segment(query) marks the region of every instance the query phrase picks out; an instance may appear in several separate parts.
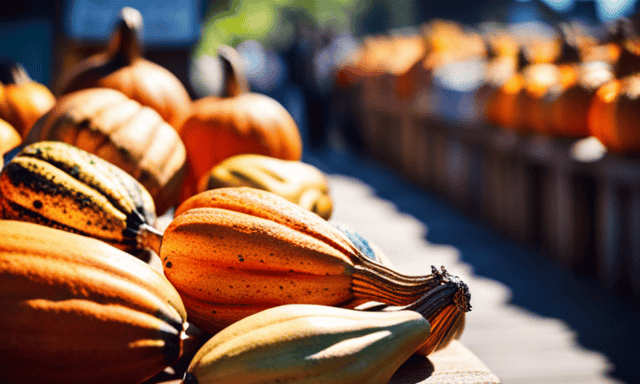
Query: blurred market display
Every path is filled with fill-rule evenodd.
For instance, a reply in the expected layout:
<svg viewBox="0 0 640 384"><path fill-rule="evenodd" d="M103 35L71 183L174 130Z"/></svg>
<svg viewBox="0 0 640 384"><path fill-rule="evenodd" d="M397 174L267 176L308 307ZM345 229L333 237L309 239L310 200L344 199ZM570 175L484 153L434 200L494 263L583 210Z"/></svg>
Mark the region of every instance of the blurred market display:
<svg viewBox="0 0 640 384"><path fill-rule="evenodd" d="M583 273L596 275L607 288L640 294L639 245L640 185L640 129L637 122L638 20L634 17L591 23L554 13L553 20L522 23L486 22L471 26L447 20L433 20L422 25L417 33L375 35L366 38L350 64L340 66L337 78L342 91L353 104L344 110L357 113L349 118L357 122L364 150L373 157L392 167L428 190L447 197L470 215L480 217L510 237L548 249L561 264Z"/></svg>

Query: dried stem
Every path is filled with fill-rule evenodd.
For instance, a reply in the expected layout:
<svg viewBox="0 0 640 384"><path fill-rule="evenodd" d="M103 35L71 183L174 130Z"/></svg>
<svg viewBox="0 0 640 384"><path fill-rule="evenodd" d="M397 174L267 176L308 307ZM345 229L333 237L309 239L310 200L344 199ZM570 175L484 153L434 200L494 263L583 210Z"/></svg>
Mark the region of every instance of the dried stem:
<svg viewBox="0 0 640 384"><path fill-rule="evenodd" d="M432 274L428 277L437 283L428 289L422 291L421 296L410 304L401 306L380 306L372 307L367 310L388 311L413 310L419 312L431 323L431 333L417 352L426 355L444 347L452 340L460 336L464 328L465 320L465 313L471 310L470 295L467 285L458 278L448 274L444 268L440 272L432 266Z"/></svg>
<svg viewBox="0 0 640 384"><path fill-rule="evenodd" d="M147 224L141 224L138 233L136 237L137 244L139 249L149 249L153 251L159 255L163 237L163 234L155 228Z"/></svg>

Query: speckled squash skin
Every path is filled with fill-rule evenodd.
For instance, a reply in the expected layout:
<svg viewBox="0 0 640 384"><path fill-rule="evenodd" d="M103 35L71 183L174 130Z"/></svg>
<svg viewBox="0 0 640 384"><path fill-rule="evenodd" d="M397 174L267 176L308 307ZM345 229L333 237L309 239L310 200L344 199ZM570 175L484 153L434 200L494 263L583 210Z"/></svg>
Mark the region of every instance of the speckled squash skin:
<svg viewBox="0 0 640 384"><path fill-rule="evenodd" d="M0 364L3 382L12 383L138 383L153 376L178 359L182 352L182 340L186 319L186 312L177 292L163 276L141 261L98 240L31 223L0 220L0 320Z"/></svg>
<svg viewBox="0 0 640 384"><path fill-rule="evenodd" d="M120 169L94 155L62 142L38 142L25 147L12 159L5 166L0 173L0 205L3 219L7 219L32 222L99 239L127 252L137 253L151 245L144 241L144 233L152 230L156 215L153 200L144 187L129 175Z"/></svg>
<svg viewBox="0 0 640 384"><path fill-rule="evenodd" d="M361 252L342 232L315 214L275 194L266 191L246 187L215 189L193 196L178 207L175 218L165 230L160 254L166 275L180 293L189 312L190 322L206 332L214 333L234 322L249 315L274 306L298 303L350 307L372 300L397 305L406 305L416 301L439 282L434 276L405 276L372 260Z"/></svg>

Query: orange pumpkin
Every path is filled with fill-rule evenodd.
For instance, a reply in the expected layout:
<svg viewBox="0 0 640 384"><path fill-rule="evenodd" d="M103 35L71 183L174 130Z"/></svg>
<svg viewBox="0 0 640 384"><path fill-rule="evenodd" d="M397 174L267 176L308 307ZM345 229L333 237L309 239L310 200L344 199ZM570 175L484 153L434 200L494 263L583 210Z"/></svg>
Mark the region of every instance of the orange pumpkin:
<svg viewBox="0 0 640 384"><path fill-rule="evenodd" d="M96 155L120 168L138 180L149 192L154 200L157 211L160 215L175 203L182 184L184 173L186 155L184 146L177 133L156 111L139 103L116 90L105 88L94 88L74 92L62 97L50 112L41 118L34 126L25 142L29 144L39 141L62 141Z"/></svg>
<svg viewBox="0 0 640 384"><path fill-rule="evenodd" d="M475 97L479 106L486 114L489 99L494 92L507 81L514 76L518 68L518 54L519 46L514 37L507 34L502 34L494 36L488 36L485 41L486 47L485 52L486 68L483 83L475 92Z"/></svg>
<svg viewBox="0 0 640 384"><path fill-rule="evenodd" d="M616 114L616 124L605 131L608 135L600 139L609 150L620 153L640 153L640 73L635 75L625 78L618 98L615 112Z"/></svg>
<svg viewBox="0 0 640 384"><path fill-rule="evenodd" d="M21 65L15 63L10 65L4 65L0 66L0 118L6 121L18 131L22 137L25 137L32 126L42 115L49 111L55 103L56 99L49 89L44 85L33 81L28 75Z"/></svg>
<svg viewBox="0 0 640 384"><path fill-rule="evenodd" d="M605 84L614 79L613 67L605 62L590 62L581 64L581 72L577 82L570 86L564 89L558 90L558 94L551 104L550 116L550 129L553 134L562 137L570 137L577 138L589 136L590 134L588 127L588 114L597 90Z"/></svg>
<svg viewBox="0 0 640 384"><path fill-rule="evenodd" d="M0 158L2 154L3 154L19 145L23 141L19 133L8 123L0 118ZM2 164L0 161L0 167Z"/></svg>
<svg viewBox="0 0 640 384"><path fill-rule="evenodd" d="M206 332L213 333L245 317L271 307L294 303L308 303L352 308L369 301L383 302L392 305L416 305L411 307L426 316L430 315L420 303L431 300L429 291L437 292L445 281L437 270L427 276L409 276L400 274L365 255L344 232L313 213L273 193L253 188L241 187L210 190L196 195L187 200L176 209L176 216L165 231L160 253L166 276L180 293L191 323ZM468 288L458 279L459 300L461 317L470 309Z"/></svg>
<svg viewBox="0 0 640 384"><path fill-rule="evenodd" d="M529 64L524 49L520 49L515 60L515 72L512 76L505 80L502 76L498 76L494 79L498 82L488 86L492 89L486 91L487 99L485 113L487 121L492 124L497 126L511 129L516 127L519 117L518 111L516 109L516 98L523 86L524 80L520 71Z"/></svg>
<svg viewBox="0 0 640 384"><path fill-rule="evenodd" d="M640 39L628 22L625 26L626 37L621 44L621 53L614 70L615 78L604 85L597 91L590 105L588 117L588 125L589 133L597 138L611 151L621 153L640 152L640 131L637 123L638 115L635 110L638 106L638 98L640 91Z"/></svg>
<svg viewBox="0 0 640 384"><path fill-rule="evenodd" d="M589 107L587 120L589 133L602 141L606 134L605 132L607 128L615 125L615 105L619 95L621 87L621 81L614 79L601 87L597 90L593 98Z"/></svg>
<svg viewBox="0 0 640 384"><path fill-rule="evenodd" d="M599 44L585 47L584 52L585 62L581 65L579 77L575 83L567 87L560 87L552 104L550 113L551 127L553 134L563 137L582 138L590 135L589 124L589 110L594 103L599 104L595 106L595 110L602 110L608 102L595 100L597 91L606 84L611 82L616 78L622 78L640 70L640 55L634 53L625 43L632 33L632 25L629 19L620 19L609 36ZM617 86L613 84L603 91L602 94L609 93L611 88Z"/></svg>
<svg viewBox="0 0 640 384"><path fill-rule="evenodd" d="M551 134L551 123L549 118L551 101L559 91L573 85L577 81L581 56L579 49L568 41L564 31L560 28L559 54L552 63L538 63L530 65L523 71L524 81L523 88L516 98L517 108L520 114L520 121L516 126L523 132L535 132L545 134Z"/></svg>
<svg viewBox="0 0 640 384"><path fill-rule="evenodd" d="M623 154L640 152L640 115L637 110L640 106L640 73L610 82L597 91L592 103L589 118L589 127L590 133L601 141L609 151Z"/></svg>
<svg viewBox="0 0 640 384"><path fill-rule="evenodd" d="M63 80L59 93L64 94L85 88L102 87L116 89L145 106L153 108L161 115L163 119L176 129L180 129L190 110L191 98L181 81L167 69L142 57L141 45L138 39L138 34L142 26L142 16L138 11L132 8L126 7L121 10L120 19L115 28L106 51L93 56L81 62L68 73Z"/></svg>
<svg viewBox="0 0 640 384"><path fill-rule="evenodd" d="M180 135L187 149L188 172L182 195L183 200L196 193L198 180L218 163L232 156L243 154L258 154L286 160L300 160L302 155L302 141L297 125L286 109L274 99L264 95L248 92L248 85L242 69L239 55L231 46L220 46L218 53L225 67L225 89L227 97L220 98L212 96L201 98L193 103L192 114L183 125Z"/></svg>

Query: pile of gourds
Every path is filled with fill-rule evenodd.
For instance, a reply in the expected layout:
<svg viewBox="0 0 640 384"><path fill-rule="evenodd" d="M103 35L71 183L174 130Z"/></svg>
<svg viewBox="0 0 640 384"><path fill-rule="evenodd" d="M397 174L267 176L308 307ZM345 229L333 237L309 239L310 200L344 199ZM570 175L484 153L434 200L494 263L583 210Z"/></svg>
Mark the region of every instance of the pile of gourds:
<svg viewBox="0 0 640 384"><path fill-rule="evenodd" d="M338 70L336 76L338 86L349 87L365 79L384 75L393 77L394 97L400 100L418 96L423 87L431 87L432 75L437 69L452 63L474 60L484 63L484 79L475 92L476 102L484 119L490 124L525 135L534 133L550 137L576 139L594 136L611 152L623 155L640 153L640 126L636 115L640 105L640 15L630 18L621 18L608 29L605 37L598 39L576 24L561 24L555 27L557 33L530 36L523 36L501 26L494 26L481 33L467 29L455 22L438 20L425 24L419 34L401 37L389 36L377 36L366 39L360 50ZM420 48L409 47L402 41L422 41ZM392 68L404 68L399 73Z"/></svg>
<svg viewBox="0 0 640 384"><path fill-rule="evenodd" d="M182 377L184 383L261 383L265 382L384 383L412 353L430 354L461 334L470 298L466 284L442 269L425 276L406 276L395 271L377 248L348 227L330 221L332 204L324 173L301 161L301 139L295 123L286 110L273 99L248 92L236 52L230 47L220 47L220 56L225 65L226 96L221 98L207 97L193 102L174 75L142 57L137 36L142 20L136 9L124 8L106 52L82 62L66 76L57 98L45 86L32 82L19 66L8 67L0 89L0 148L4 154L0 179L0 376L6 382L139 383L150 379ZM157 215L167 213L172 219L164 231L155 227Z"/></svg>
<svg viewBox="0 0 640 384"><path fill-rule="evenodd" d="M634 113L639 108L637 86L640 69L640 60L636 20L620 19L607 38L599 42L587 35L582 37L566 26L559 29L559 39L551 41L556 45L555 53L534 61L538 47L534 42L527 46L521 45L518 52L508 52L514 65L511 69L513 74L495 88L486 101L488 106L487 119L496 125L526 134L532 132L554 137L579 138L594 136L610 151L621 154L636 153L640 151L640 127ZM504 56L497 55L493 60L497 60Z"/></svg>

